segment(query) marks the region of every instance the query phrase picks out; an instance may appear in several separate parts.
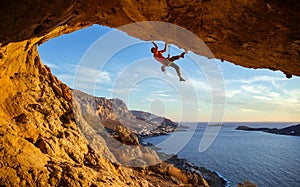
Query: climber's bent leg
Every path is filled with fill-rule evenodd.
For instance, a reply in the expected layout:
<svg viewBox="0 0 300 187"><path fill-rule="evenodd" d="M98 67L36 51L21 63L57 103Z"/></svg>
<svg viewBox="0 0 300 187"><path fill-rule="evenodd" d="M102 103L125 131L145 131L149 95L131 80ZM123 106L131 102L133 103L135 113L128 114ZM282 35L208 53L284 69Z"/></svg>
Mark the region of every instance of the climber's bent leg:
<svg viewBox="0 0 300 187"><path fill-rule="evenodd" d="M171 65L169 65L175 69L177 74L180 79L180 81L185 81L182 77L180 72L180 68L177 64L173 63Z"/></svg>

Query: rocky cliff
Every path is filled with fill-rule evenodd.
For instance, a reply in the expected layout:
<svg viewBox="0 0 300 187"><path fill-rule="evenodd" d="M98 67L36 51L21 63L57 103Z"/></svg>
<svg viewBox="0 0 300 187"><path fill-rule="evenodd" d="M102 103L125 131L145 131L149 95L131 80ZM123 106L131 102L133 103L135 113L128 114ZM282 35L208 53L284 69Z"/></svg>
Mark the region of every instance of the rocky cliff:
<svg viewBox="0 0 300 187"><path fill-rule="evenodd" d="M198 175L185 173L177 168L164 163L158 167L134 169L114 163L115 156L106 144L105 139L99 137L93 138L96 132L80 120L72 110L79 105L73 105L71 90L52 75L49 69L41 63L37 50L37 46L51 38L95 24L116 27L129 23L148 20L163 21L176 24L188 29L204 40L217 58L226 60L245 67L256 68L266 68L283 71L288 77L294 75L300 76L299 33L299 1L295 0L281 1L274 0L264 1L240 0L228 1L217 0L205 1L193 0L163 1L157 0L151 1L129 0L125 1L87 0L61 0L55 1L29 0L25 2L20 0L9 1L5 0L0 2L0 104L0 180L0 186L172 186L188 184L198 186L207 184ZM154 34L127 31L127 33L145 40L162 40L201 54L201 51L179 43L174 39L170 40L170 36L160 34L158 30L147 29Z"/></svg>
<svg viewBox="0 0 300 187"><path fill-rule="evenodd" d="M99 129L108 128L112 130L119 126L125 131L136 134L136 135L145 137L146 136L150 136L169 133L170 132L174 132L179 125L169 119L152 114L147 112L139 111L130 111L122 100L116 98L112 99L108 99L101 97L96 97L82 92L78 90L72 90L73 97L76 104L80 105L80 109L82 117L92 125ZM114 124L112 127L112 122Z"/></svg>
<svg viewBox="0 0 300 187"><path fill-rule="evenodd" d="M231 1L215 0L155 0L151 1L139 0L118 0L114 1L100 0L63 0L47 2L40 0L28 0L25 5L21 0L10 1L5 0L0 2L1 9L0 14L0 44L4 47L8 44L27 40L32 44L40 44L53 37L95 24L105 25L111 27L118 27L123 25L140 21L160 21L172 23L185 28L197 35L204 41L216 57L248 68L268 68L274 70L280 70L288 75L300 75L300 68L298 63L300 59L300 25L299 0L280 1L276 0L260 1L254 0L235 0ZM201 49L194 48L188 43L179 42L174 34L155 29L148 23L148 28L141 30L136 29L126 30L127 33L143 40L163 40L202 55ZM8 53L2 50L1 59Z"/></svg>
<svg viewBox="0 0 300 187"><path fill-rule="evenodd" d="M89 125L88 121L84 119L83 112L78 112L82 107L73 101L71 90L52 75L50 69L43 65L40 60L36 49L33 45L27 42L7 44L5 49L8 55L1 60L0 80L1 84L0 111L0 182L0 186L162 186L166 185L173 186L188 184L196 186L198 185L207 184L201 175L184 172L169 164L163 163L150 167L126 167L131 163L143 165L157 164L157 158L151 149L143 149L136 145L134 149L128 149L128 145L123 143L133 144L127 141L131 136L130 131L121 130L123 138L118 141L112 141L114 137L104 136L99 136L100 130L96 130ZM106 115L105 108L97 108L100 117ZM127 150L133 151L124 155ZM132 155L137 156L132 159ZM110 118L114 119L113 114Z"/></svg>

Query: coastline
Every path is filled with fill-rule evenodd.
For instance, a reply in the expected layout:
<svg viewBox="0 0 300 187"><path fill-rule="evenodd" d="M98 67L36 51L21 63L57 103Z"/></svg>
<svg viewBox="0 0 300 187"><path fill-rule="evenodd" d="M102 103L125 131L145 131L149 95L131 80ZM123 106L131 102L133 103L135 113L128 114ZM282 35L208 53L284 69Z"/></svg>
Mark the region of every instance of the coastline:
<svg viewBox="0 0 300 187"><path fill-rule="evenodd" d="M143 137L139 139L140 141L140 145L144 146L148 146L155 150L161 160L171 164L180 169L189 173L196 173L202 175L203 177L208 183L211 187L230 187L230 181L223 177L220 173L216 171L212 171L204 167L201 167L187 160L188 159L178 157L178 155L168 154L163 152L159 152L162 150L149 142L148 143L144 142L144 138L154 137L152 136L148 136L150 137ZM159 136L161 135L157 135L155 136Z"/></svg>
<svg viewBox="0 0 300 187"><path fill-rule="evenodd" d="M269 128L265 127L261 128L255 128L243 125L244 126L239 126L235 128L235 130L252 131L259 131L267 133L275 134L280 135L296 136L300 136L300 124L296 125L292 125L284 128L277 129L279 128Z"/></svg>
<svg viewBox="0 0 300 187"><path fill-rule="evenodd" d="M184 158L180 158L176 155L171 155L172 156L168 159L166 161L183 170L191 173L195 172L202 175L211 187L229 187L229 181L216 171L212 171L204 167L200 167ZM171 156L169 155L164 153L158 153L161 154L166 155Z"/></svg>

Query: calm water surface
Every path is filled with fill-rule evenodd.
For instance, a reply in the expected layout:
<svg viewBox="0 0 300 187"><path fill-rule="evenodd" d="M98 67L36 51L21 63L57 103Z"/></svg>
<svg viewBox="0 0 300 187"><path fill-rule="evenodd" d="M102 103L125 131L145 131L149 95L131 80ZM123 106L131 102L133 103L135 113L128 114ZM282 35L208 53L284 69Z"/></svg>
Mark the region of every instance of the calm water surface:
<svg viewBox="0 0 300 187"><path fill-rule="evenodd" d="M172 146L162 148L162 152L173 153L173 146L180 145L183 139L191 138L187 145L181 149L181 151L177 153L179 157L184 158L200 166L203 166L211 170L216 171L228 181L230 186L237 186L237 182L241 182L247 179L262 187L300 187L300 137L282 135L278 135L260 132L241 131L233 130L239 125L246 125L252 127L272 127L281 128L291 125L291 123L224 123L217 137L211 146L205 152L199 153L199 143L202 137L206 127L206 123L199 123L194 130L189 130L185 131L176 132L179 138L176 140L172 139ZM156 145L169 139L170 135L162 136L147 138L145 141ZM195 133L191 136L191 131Z"/></svg>

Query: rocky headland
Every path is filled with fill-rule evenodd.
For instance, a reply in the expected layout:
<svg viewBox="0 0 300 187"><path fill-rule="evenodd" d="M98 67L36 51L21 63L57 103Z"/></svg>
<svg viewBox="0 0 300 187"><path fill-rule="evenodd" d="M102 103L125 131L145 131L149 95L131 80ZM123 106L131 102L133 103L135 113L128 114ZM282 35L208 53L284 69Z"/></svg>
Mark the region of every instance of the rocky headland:
<svg viewBox="0 0 300 187"><path fill-rule="evenodd" d="M179 124L168 119L143 111L130 111L122 100L118 99L108 99L101 97L95 97L77 90L72 90L74 100L73 104L79 108L80 108L79 113L75 112L77 120L81 125L82 121L88 122L85 126L79 125L82 132L89 138L90 146L97 147L97 143L92 139L97 138L98 135L105 140L108 147L116 160L124 165L128 165L136 167L151 165L150 169L160 173L167 173L171 172L171 175L183 172L189 174L193 179L195 184L199 184L202 183L211 186L225 186L227 182L216 173L199 167L191 163L184 159L180 159L175 155L170 155L160 152L156 152L157 148L152 145L144 145L142 141L145 137L164 135L175 131ZM179 185L181 182L174 178L174 179ZM86 131L87 127L91 127L91 129ZM132 145L138 145L134 149ZM93 135L92 130L97 133ZM185 125L181 128L187 128ZM114 140L120 141L116 143ZM131 145L131 147L127 147L127 145Z"/></svg>
<svg viewBox="0 0 300 187"><path fill-rule="evenodd" d="M205 169L207 168L201 167L200 167L192 163L185 159L180 158L179 159L177 155L173 155L171 156L164 153L159 153L160 158L165 159L167 156L167 158L166 162L170 163L174 165L184 171L190 172L191 173L195 172L200 174L203 175L206 180L209 184L211 186L227 186L227 181L223 178L216 172Z"/></svg>
<svg viewBox="0 0 300 187"><path fill-rule="evenodd" d="M296 125L293 125L288 127L277 129L279 128L254 128L246 126L239 126L235 129L237 130L254 131L260 131L275 134L285 135L300 136L300 124Z"/></svg>
<svg viewBox="0 0 300 187"><path fill-rule="evenodd" d="M85 119L92 122L97 123L101 122L105 125L107 121L115 121L129 129L139 137L145 137L161 135L167 134L175 131L178 127L182 128L185 127L169 119L146 112L142 111L130 111L122 100L115 98L111 99L107 99L102 97L95 97L85 93L78 90L73 90L73 95L79 103Z"/></svg>

